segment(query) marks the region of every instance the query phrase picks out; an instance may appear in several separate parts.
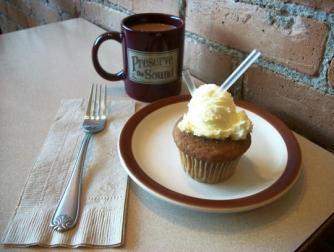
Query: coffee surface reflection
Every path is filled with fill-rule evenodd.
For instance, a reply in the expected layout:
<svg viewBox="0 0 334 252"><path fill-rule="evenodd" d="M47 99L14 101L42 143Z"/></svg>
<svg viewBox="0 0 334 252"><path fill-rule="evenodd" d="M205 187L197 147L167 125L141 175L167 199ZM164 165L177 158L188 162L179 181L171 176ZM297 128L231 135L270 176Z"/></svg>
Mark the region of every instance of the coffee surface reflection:
<svg viewBox="0 0 334 252"><path fill-rule="evenodd" d="M141 23L143 24L138 24L130 26L131 29L136 31L145 32L153 32L166 31L176 29L176 26L170 25L171 24L157 23Z"/></svg>

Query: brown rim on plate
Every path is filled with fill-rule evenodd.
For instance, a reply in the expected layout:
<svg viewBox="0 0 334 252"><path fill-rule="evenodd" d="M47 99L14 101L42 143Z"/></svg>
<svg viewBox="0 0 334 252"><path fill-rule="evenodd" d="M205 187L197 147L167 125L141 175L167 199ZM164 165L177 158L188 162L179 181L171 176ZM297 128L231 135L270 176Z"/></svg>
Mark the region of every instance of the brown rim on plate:
<svg viewBox="0 0 334 252"><path fill-rule="evenodd" d="M296 139L291 131L280 119L266 111L248 102L239 100L235 100L236 105L253 112L261 117L271 124L279 133L284 141L287 149L287 162L286 167L282 175L269 187L255 194L241 198L225 200L215 200L198 198L182 194L171 190L158 183L151 178L141 169L134 156L131 148L133 135L138 124L147 116L151 113L165 106L181 102L187 102L190 98L189 94L182 96L175 96L162 99L148 105L137 112L127 121L120 135L119 142L119 151L121 158L129 172L141 183L152 192L168 200L180 205L187 206L191 206L192 208L203 209L222 212L237 209L241 211L250 209L261 206L275 200L289 190L297 179L300 172L301 154L300 148Z"/></svg>

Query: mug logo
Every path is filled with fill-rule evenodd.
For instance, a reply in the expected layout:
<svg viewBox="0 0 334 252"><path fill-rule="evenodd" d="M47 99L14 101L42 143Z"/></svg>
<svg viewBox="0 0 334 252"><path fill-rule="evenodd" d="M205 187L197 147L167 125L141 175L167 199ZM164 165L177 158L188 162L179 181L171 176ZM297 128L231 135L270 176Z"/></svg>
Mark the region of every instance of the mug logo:
<svg viewBox="0 0 334 252"><path fill-rule="evenodd" d="M178 57L178 49L173 50L169 51L157 52L145 52L132 49L128 48L128 65L129 79L132 81L144 84L161 84L176 81L177 79Z"/></svg>

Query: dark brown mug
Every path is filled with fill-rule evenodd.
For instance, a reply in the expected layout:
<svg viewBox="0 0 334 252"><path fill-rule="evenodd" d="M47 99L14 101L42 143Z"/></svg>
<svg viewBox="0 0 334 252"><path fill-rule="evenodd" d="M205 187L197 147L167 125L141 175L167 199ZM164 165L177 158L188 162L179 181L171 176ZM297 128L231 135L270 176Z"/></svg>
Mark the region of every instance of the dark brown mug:
<svg viewBox="0 0 334 252"><path fill-rule="evenodd" d="M183 59L184 37L184 21L179 17L167 14L153 13L144 13L126 17L121 24L121 32L110 31L100 35L96 39L92 49L92 60L97 73L107 80L114 81L124 80L127 94L131 97L139 101L150 102L161 98L179 94L181 89L181 82ZM116 73L110 73L103 69L98 60L98 51L101 44L105 41L110 39L115 40L122 44L123 50L123 61L124 69Z"/></svg>

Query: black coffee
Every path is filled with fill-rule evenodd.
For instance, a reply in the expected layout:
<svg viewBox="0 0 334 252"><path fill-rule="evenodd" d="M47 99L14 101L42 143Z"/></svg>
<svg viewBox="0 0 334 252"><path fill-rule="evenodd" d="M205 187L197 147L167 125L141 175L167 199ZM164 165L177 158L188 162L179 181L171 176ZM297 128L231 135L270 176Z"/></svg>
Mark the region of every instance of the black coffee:
<svg viewBox="0 0 334 252"><path fill-rule="evenodd" d="M143 23L141 24L137 24L130 27L132 29L136 31L145 32L157 32L166 31L174 29L176 29L176 26L162 23Z"/></svg>

